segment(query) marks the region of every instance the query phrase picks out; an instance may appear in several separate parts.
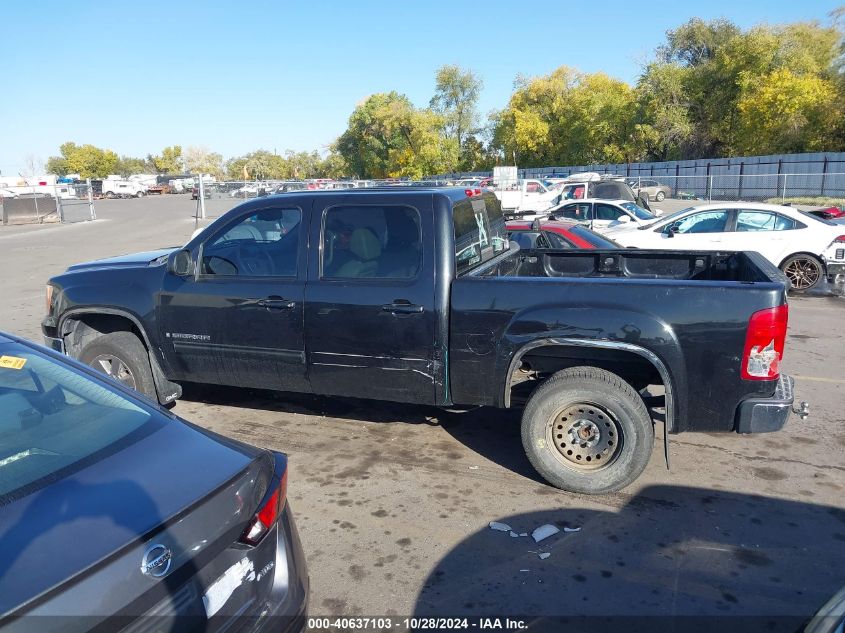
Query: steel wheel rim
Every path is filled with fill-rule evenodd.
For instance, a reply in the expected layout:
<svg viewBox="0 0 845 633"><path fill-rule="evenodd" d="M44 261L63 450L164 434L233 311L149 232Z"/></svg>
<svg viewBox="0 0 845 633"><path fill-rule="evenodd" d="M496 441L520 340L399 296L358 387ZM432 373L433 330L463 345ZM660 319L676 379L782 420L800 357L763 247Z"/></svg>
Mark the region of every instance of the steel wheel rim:
<svg viewBox="0 0 845 633"><path fill-rule="evenodd" d="M620 426L615 417L606 408L590 403L574 403L559 409L546 425L546 439L554 457L566 467L580 471L596 471L607 467L617 459L621 451L624 439Z"/></svg>
<svg viewBox="0 0 845 633"><path fill-rule="evenodd" d="M821 274L820 267L816 261L810 258L801 257L793 260L784 268L784 272L789 279L793 288L801 290L814 286L819 281Z"/></svg>
<svg viewBox="0 0 845 633"><path fill-rule="evenodd" d="M91 361L91 366L119 382L133 389L136 389L136 383L134 375L124 361L114 355L106 354L100 354Z"/></svg>

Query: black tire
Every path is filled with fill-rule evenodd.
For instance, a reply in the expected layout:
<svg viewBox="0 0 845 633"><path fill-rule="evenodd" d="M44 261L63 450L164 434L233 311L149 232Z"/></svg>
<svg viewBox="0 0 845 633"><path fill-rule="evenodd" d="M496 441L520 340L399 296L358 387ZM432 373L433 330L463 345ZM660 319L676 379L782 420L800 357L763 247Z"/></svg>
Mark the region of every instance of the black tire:
<svg viewBox="0 0 845 633"><path fill-rule="evenodd" d="M798 292L803 292L814 288L825 276L824 268L821 262L816 258L808 254L797 254L787 258L781 265L780 268L789 279L793 291Z"/></svg>
<svg viewBox="0 0 845 633"><path fill-rule="evenodd" d="M655 198L657 202L662 202L665 198L665 193L662 191L658 191Z"/></svg>
<svg viewBox="0 0 845 633"><path fill-rule="evenodd" d="M157 400L155 387L148 352L138 337L130 332L121 331L100 335L84 346L79 355L80 361L151 398Z"/></svg>
<svg viewBox="0 0 845 633"><path fill-rule="evenodd" d="M143 191L138 191L135 195L136 198L141 198L145 195Z"/></svg>
<svg viewBox="0 0 845 633"><path fill-rule="evenodd" d="M603 494L621 489L635 481L649 462L655 438L653 424L643 400L629 384L613 373L592 367L575 367L554 374L531 395L522 417L522 442L529 460L540 475L553 486L568 491L587 494ZM583 436L584 430L593 435Z"/></svg>

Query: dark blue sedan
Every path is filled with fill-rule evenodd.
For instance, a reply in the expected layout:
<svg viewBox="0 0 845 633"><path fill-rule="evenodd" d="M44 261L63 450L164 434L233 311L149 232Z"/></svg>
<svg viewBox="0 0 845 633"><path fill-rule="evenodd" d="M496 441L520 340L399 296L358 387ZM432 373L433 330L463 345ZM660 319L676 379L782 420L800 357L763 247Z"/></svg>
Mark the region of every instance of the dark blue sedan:
<svg viewBox="0 0 845 633"><path fill-rule="evenodd" d="M0 628L3 632L113 630L145 631L301 630L309 588L304 558L287 499L287 460L284 455L245 445L189 424L131 390L81 364L14 337L0 334Z"/></svg>

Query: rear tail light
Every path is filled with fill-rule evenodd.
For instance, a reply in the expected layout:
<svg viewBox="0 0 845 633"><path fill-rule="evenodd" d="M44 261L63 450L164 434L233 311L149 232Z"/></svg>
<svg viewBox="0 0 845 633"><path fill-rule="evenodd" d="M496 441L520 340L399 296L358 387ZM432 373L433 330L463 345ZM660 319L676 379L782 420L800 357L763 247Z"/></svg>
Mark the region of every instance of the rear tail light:
<svg viewBox="0 0 845 633"><path fill-rule="evenodd" d="M788 305L782 305L777 307L763 310L754 313L749 321L742 360L741 377L747 380L771 380L779 377L779 366L783 357L788 318Z"/></svg>
<svg viewBox="0 0 845 633"><path fill-rule="evenodd" d="M280 481L276 482L276 486L265 494L265 500L243 532L239 540L246 544L254 546L258 544L277 522L283 510L286 500L288 471L286 467Z"/></svg>
<svg viewBox="0 0 845 633"><path fill-rule="evenodd" d="M840 235L834 239L832 243L834 244L841 243L845 243L845 235Z"/></svg>

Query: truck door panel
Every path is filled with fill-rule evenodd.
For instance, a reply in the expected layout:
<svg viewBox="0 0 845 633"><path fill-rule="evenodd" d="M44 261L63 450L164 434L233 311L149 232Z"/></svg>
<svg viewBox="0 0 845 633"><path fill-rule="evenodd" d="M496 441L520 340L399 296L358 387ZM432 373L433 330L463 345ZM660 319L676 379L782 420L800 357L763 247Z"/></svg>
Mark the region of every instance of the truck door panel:
<svg viewBox="0 0 845 633"><path fill-rule="evenodd" d="M316 200L311 230L311 245L305 314L306 340L310 383L315 393L411 402L430 403L434 401L434 354L435 326L431 203L428 197L427 208L391 203L375 197L372 202L357 195L354 203L336 204L341 199L322 197Z"/></svg>
<svg viewBox="0 0 845 633"><path fill-rule="evenodd" d="M185 278L167 275L159 307L163 332L161 338L168 350L177 379L196 382L292 391L308 391L304 351L305 247L307 236L302 209L278 204L248 211L210 237L199 249L199 271L197 277Z"/></svg>

